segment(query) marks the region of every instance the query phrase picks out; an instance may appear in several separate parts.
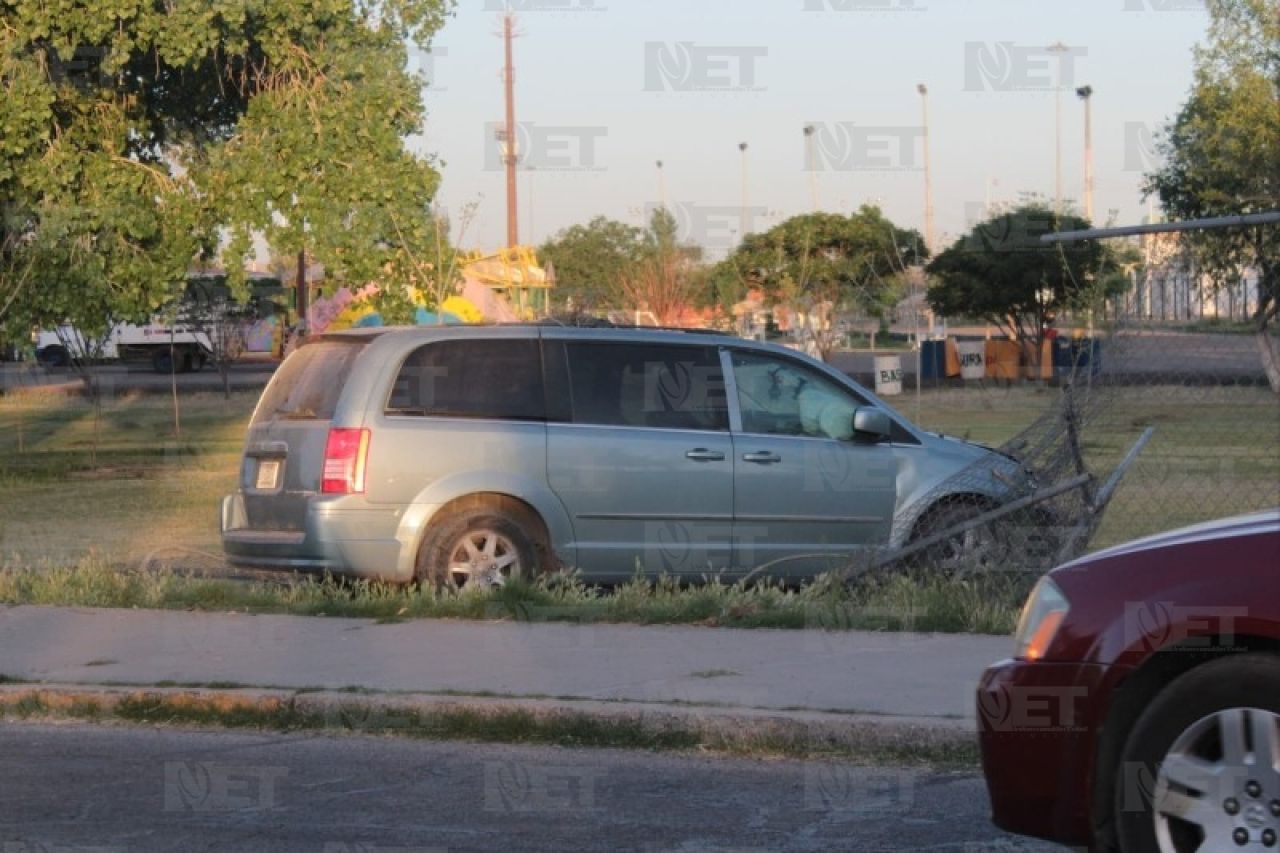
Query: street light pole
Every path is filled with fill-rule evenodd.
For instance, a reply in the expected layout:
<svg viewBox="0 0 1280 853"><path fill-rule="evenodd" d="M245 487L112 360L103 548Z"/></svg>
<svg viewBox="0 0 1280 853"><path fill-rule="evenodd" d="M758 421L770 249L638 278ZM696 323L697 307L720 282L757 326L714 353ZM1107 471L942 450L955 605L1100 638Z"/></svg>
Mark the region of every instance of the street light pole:
<svg viewBox="0 0 1280 853"><path fill-rule="evenodd" d="M1054 82L1055 110L1055 200L1054 211L1061 216L1062 210L1062 110L1061 106L1062 80L1062 65L1061 56L1069 51L1069 47L1060 41L1046 48L1048 52L1059 54L1059 64Z"/></svg>
<svg viewBox="0 0 1280 853"><path fill-rule="evenodd" d="M1095 188L1093 143L1092 136L1092 100L1093 90L1091 86L1086 85L1076 89L1077 96L1083 101L1085 114L1084 131L1084 184L1083 201L1085 218L1092 224L1094 217L1094 196Z"/></svg>
<svg viewBox="0 0 1280 853"><path fill-rule="evenodd" d="M664 164L663 160L656 160L656 166L658 171L659 189L659 198L661 207L665 212L667 205L667 199L665 179Z"/></svg>
<svg viewBox="0 0 1280 853"><path fill-rule="evenodd" d="M817 213L820 206L819 202L817 181L816 177L817 167L814 136L817 129L812 125L806 125L803 130L806 144L806 154L809 176L812 212Z"/></svg>
<svg viewBox="0 0 1280 853"><path fill-rule="evenodd" d="M747 157L748 143L742 141L738 146L741 153L741 172L742 192L740 226L740 240L745 240L748 229L748 170Z"/></svg>
<svg viewBox="0 0 1280 853"><path fill-rule="evenodd" d="M934 210L931 171L930 138L928 87L924 84L919 84L916 89L921 96L923 125L924 190L924 220L926 249L932 253L934 247L935 236L934 227Z"/></svg>

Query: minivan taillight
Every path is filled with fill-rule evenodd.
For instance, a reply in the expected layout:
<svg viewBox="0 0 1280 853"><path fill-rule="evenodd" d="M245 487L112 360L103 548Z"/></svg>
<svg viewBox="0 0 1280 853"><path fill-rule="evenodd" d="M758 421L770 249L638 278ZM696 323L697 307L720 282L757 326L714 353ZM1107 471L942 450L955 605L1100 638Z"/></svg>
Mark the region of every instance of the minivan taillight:
<svg viewBox="0 0 1280 853"><path fill-rule="evenodd" d="M326 494L361 494L365 492L366 465L370 436L369 429L331 428L328 433L321 479L321 493Z"/></svg>

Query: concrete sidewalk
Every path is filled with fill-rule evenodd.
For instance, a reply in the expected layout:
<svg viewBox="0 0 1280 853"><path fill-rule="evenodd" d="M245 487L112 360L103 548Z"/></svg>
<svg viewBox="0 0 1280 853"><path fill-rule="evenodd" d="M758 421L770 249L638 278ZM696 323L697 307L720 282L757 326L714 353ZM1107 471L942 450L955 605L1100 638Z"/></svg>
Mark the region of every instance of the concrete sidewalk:
<svg viewBox="0 0 1280 853"><path fill-rule="evenodd" d="M752 713L868 715L870 719L972 730L974 685L984 666L1010 653L1011 642L1005 637L917 634L421 620L388 625L358 619L106 609L19 606L0 609L0 675L28 681L65 685L227 684L281 689L358 687L385 693L555 701L594 706L607 703L704 707Z"/></svg>

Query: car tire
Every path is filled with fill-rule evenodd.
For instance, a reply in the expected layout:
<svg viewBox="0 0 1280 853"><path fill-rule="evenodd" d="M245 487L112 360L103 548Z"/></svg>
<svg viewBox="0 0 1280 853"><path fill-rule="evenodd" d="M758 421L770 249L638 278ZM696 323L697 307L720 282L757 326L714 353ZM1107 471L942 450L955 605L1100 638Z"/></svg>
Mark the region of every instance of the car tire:
<svg viewBox="0 0 1280 853"><path fill-rule="evenodd" d="M1280 849L1275 835L1280 835L1280 776L1267 758L1265 767L1236 761L1222 749L1223 727L1236 724L1270 734L1272 751L1280 747L1280 655L1268 653L1235 654L1197 666L1160 692L1135 724L1122 751L1115 778L1114 821L1116 836L1121 853L1180 853L1185 850L1227 850L1241 847L1237 832L1249 833L1245 843ZM1181 811L1187 818L1168 816L1164 809ZM1261 840L1262 832L1271 832L1271 846Z"/></svg>
<svg viewBox="0 0 1280 853"><path fill-rule="evenodd" d="M70 360L66 348L60 345L54 344L43 348L37 352L37 362L47 367L59 368L68 366Z"/></svg>
<svg viewBox="0 0 1280 853"><path fill-rule="evenodd" d="M475 585L490 587L500 586L515 578L531 579L544 571L542 556L546 550L536 532L540 527L535 516L522 505L512 499L499 496L476 496L446 510L446 515L432 521L419 552L415 568L415 580L436 586L458 588Z"/></svg>
<svg viewBox="0 0 1280 853"><path fill-rule="evenodd" d="M912 564L927 573L960 576L1003 567L995 565L1002 550L993 525L983 525L932 545L910 558ZM914 529L911 542L921 541L979 516L991 507L979 502L948 501L937 504L926 512Z"/></svg>

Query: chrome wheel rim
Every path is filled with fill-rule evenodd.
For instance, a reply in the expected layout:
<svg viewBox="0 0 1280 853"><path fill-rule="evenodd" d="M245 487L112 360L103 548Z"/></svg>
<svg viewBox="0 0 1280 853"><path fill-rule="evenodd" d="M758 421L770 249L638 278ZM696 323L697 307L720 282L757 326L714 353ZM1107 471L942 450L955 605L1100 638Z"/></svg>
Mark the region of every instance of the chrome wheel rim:
<svg viewBox="0 0 1280 853"><path fill-rule="evenodd" d="M1160 765L1152 798L1156 837L1161 853L1189 853L1196 850L1280 850L1280 713L1254 708L1230 708L1211 714L1191 725L1175 741Z"/></svg>
<svg viewBox="0 0 1280 853"><path fill-rule="evenodd" d="M522 569L517 548L510 538L495 530L484 528L470 531L458 539L450 554L447 573L449 582L455 586L476 585L490 587L503 586L510 577L521 575Z"/></svg>

